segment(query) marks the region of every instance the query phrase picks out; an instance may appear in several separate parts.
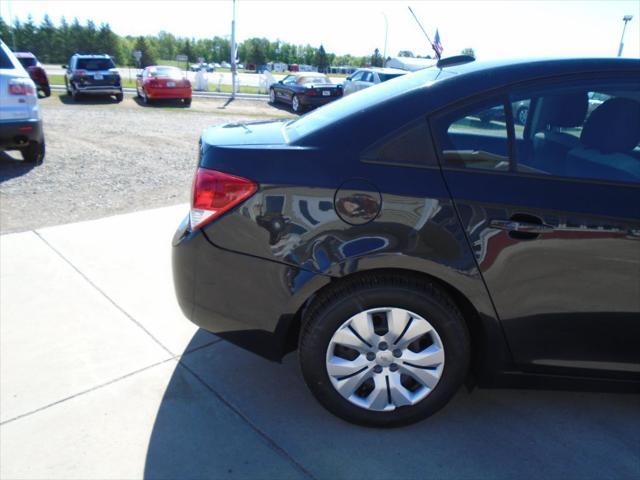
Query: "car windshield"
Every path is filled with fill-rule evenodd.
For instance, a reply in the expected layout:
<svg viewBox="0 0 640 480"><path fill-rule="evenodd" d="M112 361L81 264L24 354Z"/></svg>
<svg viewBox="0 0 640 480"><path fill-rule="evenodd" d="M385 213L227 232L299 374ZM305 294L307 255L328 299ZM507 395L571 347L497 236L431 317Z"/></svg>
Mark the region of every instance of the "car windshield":
<svg viewBox="0 0 640 480"><path fill-rule="evenodd" d="M110 58L90 59L83 59L78 59L76 68L91 71L109 70L110 69L115 68L115 64L113 62Z"/></svg>
<svg viewBox="0 0 640 480"><path fill-rule="evenodd" d="M25 68L31 67L36 65L37 61L35 58L31 57L25 57L21 58L17 58L22 65Z"/></svg>
<svg viewBox="0 0 640 480"><path fill-rule="evenodd" d="M182 78L182 72L178 68L172 67L157 67L159 68L150 69L149 75L153 77L161 77L178 78Z"/></svg>
<svg viewBox="0 0 640 480"><path fill-rule="evenodd" d="M320 75L316 76L307 76L298 78L297 82L300 84L308 84L327 83L331 83L331 82L328 77L327 77L323 75Z"/></svg>
<svg viewBox="0 0 640 480"><path fill-rule="evenodd" d="M347 117L357 112L368 108L376 104L419 87L426 86L438 80L455 75L446 71L434 68L428 68L414 73L403 75L398 78L381 84L375 87L359 91L355 94L344 97L287 123L285 128L289 142L293 142L324 128L330 124Z"/></svg>
<svg viewBox="0 0 640 480"><path fill-rule="evenodd" d="M382 83L383 82L384 82L400 76L405 75L404 73L380 73L378 74Z"/></svg>

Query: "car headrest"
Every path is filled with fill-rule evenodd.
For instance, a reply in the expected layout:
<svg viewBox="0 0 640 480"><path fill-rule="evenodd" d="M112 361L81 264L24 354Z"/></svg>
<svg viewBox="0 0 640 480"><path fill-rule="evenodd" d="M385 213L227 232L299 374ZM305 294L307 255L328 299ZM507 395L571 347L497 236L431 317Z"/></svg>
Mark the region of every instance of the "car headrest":
<svg viewBox="0 0 640 480"><path fill-rule="evenodd" d="M603 153L623 152L629 152L637 146L640 140L640 103L634 100L626 98L612 98L603 103L593 111L585 123L580 139L584 146L598 150Z"/></svg>
<svg viewBox="0 0 640 480"><path fill-rule="evenodd" d="M544 124L550 127L560 127L567 128L581 126L585 119L588 109L588 98L586 92L571 93L545 96L542 98L541 114Z"/></svg>

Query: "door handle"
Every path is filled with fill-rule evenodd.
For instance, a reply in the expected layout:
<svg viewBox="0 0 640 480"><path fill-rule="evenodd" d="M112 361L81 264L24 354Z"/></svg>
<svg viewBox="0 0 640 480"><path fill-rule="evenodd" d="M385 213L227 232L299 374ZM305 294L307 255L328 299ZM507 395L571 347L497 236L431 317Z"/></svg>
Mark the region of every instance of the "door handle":
<svg viewBox="0 0 640 480"><path fill-rule="evenodd" d="M550 233L555 229L552 226L541 223L537 223L514 220L501 220L495 219L490 221L490 227L511 232L517 232L533 234L539 234Z"/></svg>

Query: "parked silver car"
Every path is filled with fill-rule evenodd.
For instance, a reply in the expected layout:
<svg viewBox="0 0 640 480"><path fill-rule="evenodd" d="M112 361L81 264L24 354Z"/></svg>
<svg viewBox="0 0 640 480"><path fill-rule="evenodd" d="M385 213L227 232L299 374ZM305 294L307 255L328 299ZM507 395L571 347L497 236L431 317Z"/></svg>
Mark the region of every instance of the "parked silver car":
<svg viewBox="0 0 640 480"><path fill-rule="evenodd" d="M391 68L370 67L372 68L364 68L356 70L353 74L346 78L344 85L344 96L369 87L403 75L408 71Z"/></svg>

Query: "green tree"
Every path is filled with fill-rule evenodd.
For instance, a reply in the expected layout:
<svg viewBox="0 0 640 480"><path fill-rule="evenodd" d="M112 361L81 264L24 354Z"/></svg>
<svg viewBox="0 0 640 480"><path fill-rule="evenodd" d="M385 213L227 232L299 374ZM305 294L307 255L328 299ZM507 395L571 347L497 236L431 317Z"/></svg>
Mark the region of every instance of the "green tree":
<svg viewBox="0 0 640 480"><path fill-rule="evenodd" d="M461 54L471 56L475 58L475 53L473 48L467 47L468 48L464 48L461 52Z"/></svg>
<svg viewBox="0 0 640 480"><path fill-rule="evenodd" d="M398 53L398 57L407 57L414 58L415 56L413 52L407 50L403 50Z"/></svg>
<svg viewBox="0 0 640 480"><path fill-rule="evenodd" d="M383 59L381 54L380 53L378 48L376 48L371 58L371 66L376 67L382 67L383 65Z"/></svg>
<svg viewBox="0 0 640 480"><path fill-rule="evenodd" d="M328 69L329 63L326 52L322 44L316 52L315 59L315 64L318 68L318 72L326 72Z"/></svg>
<svg viewBox="0 0 640 480"><path fill-rule="evenodd" d="M140 65L143 68L148 66L157 64L157 54L153 48L150 45L146 38L140 35L136 41L134 46L134 50L138 50L141 52Z"/></svg>

